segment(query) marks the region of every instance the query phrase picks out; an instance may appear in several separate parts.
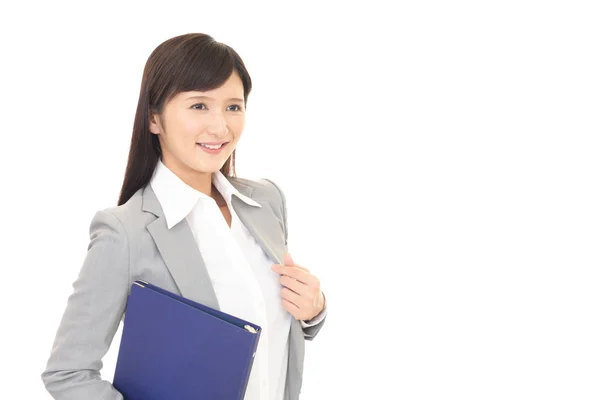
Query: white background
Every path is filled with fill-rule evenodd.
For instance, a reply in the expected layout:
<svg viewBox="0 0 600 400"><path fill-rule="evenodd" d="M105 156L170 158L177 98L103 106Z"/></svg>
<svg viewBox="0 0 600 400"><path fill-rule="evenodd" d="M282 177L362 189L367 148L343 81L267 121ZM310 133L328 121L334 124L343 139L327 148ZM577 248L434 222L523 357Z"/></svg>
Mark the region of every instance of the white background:
<svg viewBox="0 0 600 400"><path fill-rule="evenodd" d="M346 2L173 2L48 2L4 4L0 8L1 72L1 288L0 369L2 398L50 399L40 379L66 302L87 250L89 224L96 210L115 205L122 182L143 66L151 51L164 40L183 33L204 32L233 47L243 57L255 85L248 102L247 126L238 148L238 176L250 178L270 177L284 189L288 200L291 255L320 278L329 301L329 320L314 342L308 342L302 399L600 399L600 262L600 130L600 16L592 1L363 2L350 5ZM103 378L112 380L117 345L104 358Z"/></svg>

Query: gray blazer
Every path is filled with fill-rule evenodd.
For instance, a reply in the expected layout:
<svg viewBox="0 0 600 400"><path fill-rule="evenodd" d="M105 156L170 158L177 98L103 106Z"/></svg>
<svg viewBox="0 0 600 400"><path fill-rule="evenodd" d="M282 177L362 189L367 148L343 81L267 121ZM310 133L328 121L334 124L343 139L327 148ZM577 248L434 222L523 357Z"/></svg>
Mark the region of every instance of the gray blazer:
<svg viewBox="0 0 600 400"><path fill-rule="evenodd" d="M186 219L168 230L161 206L151 186L147 186L136 192L126 204L98 211L91 222L88 251L67 303L46 368L41 377L48 392L57 400L123 400L122 396L109 381L101 379L102 359L107 352L124 314L132 282L141 279L211 307L219 309L219 305L203 260ZM254 181L238 178L228 177L229 181L243 194L262 204L260 208L250 206L235 196L232 197L232 206L238 216L267 254L281 265L287 248L287 225L285 196L276 184L266 179ZM325 320L314 326L303 329L299 321L293 319L289 335L289 358L284 400L297 400L301 391L306 340L312 340L323 326Z"/></svg>

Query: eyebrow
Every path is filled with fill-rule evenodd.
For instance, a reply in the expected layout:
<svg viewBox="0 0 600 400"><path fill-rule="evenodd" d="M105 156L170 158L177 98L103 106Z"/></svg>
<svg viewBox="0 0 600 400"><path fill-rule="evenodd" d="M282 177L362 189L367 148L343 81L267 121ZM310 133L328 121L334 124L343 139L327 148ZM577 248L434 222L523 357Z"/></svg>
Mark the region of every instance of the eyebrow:
<svg viewBox="0 0 600 400"><path fill-rule="evenodd" d="M194 96L191 96L187 98L187 100L192 99L207 99L214 100L214 98L207 96L203 96L198 95ZM226 101L231 101L244 102L244 100L240 98L231 98Z"/></svg>

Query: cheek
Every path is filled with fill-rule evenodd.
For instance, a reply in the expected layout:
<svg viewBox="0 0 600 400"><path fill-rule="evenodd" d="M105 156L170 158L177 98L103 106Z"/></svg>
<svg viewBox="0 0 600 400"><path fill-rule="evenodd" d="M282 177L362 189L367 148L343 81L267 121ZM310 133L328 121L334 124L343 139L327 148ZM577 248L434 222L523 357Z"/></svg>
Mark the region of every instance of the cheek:
<svg viewBox="0 0 600 400"><path fill-rule="evenodd" d="M228 124L230 128L236 136L240 136L242 134L245 124L245 118L241 117L239 118L235 118L228 122Z"/></svg>
<svg viewBox="0 0 600 400"><path fill-rule="evenodd" d="M190 138L194 138L205 129L205 124L201 118L184 118L180 120L180 128L181 136L189 137Z"/></svg>
<svg viewBox="0 0 600 400"><path fill-rule="evenodd" d="M184 145L197 137L199 132L201 132L202 122L200 118L192 118L194 117L184 110L171 110L168 116L167 133L167 140L177 146Z"/></svg>

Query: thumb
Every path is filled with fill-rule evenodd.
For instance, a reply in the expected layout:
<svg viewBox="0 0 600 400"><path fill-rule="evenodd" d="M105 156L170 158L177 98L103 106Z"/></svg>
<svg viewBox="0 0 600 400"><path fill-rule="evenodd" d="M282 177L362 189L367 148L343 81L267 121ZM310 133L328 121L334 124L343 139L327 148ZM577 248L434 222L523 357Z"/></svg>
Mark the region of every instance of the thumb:
<svg viewBox="0 0 600 400"><path fill-rule="evenodd" d="M290 254L291 253L286 253L284 257L284 265L291 266L295 265L294 264L294 262Z"/></svg>

